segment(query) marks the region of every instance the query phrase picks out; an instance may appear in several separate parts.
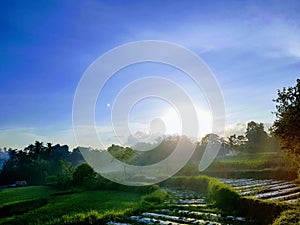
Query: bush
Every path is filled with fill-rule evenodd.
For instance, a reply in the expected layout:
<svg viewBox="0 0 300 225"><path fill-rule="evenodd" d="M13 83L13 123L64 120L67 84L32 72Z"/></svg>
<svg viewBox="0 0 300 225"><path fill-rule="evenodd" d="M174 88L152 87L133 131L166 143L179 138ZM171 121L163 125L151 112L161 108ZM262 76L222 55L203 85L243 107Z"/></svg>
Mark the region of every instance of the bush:
<svg viewBox="0 0 300 225"><path fill-rule="evenodd" d="M281 213L280 215L281 216L277 218L272 225L291 225L300 224L300 210L295 209L293 210L287 210Z"/></svg>
<svg viewBox="0 0 300 225"><path fill-rule="evenodd" d="M61 190L65 190L71 187L72 181L72 177L74 169L73 168L72 164L69 162L61 160L59 160L58 165L58 172L55 177L55 175L53 175L47 176L46 182L47 180L47 184L55 187Z"/></svg>
<svg viewBox="0 0 300 225"><path fill-rule="evenodd" d="M286 204L279 202L263 200L250 198L243 198L239 200L238 211L238 215L242 215L241 216L254 218L258 221L262 222L264 224L271 224L274 220L276 218L280 215L281 212L290 208L291 207L287 204Z"/></svg>
<svg viewBox="0 0 300 225"><path fill-rule="evenodd" d="M193 190L203 194L207 192L209 183L209 181L212 179L206 176L197 176L195 177L189 177L186 182L186 184L189 188L190 186L192 191Z"/></svg>
<svg viewBox="0 0 300 225"><path fill-rule="evenodd" d="M144 196L142 198L142 205L149 206L153 206L158 205L164 202L168 196L168 193L166 191L162 190L157 190L152 193Z"/></svg>
<svg viewBox="0 0 300 225"><path fill-rule="evenodd" d="M89 164L85 163L84 163L77 167L73 174L73 183L75 186L82 187L89 189L90 185L93 189L96 186L95 181L96 172L94 170Z"/></svg>
<svg viewBox="0 0 300 225"><path fill-rule="evenodd" d="M220 182L214 179L211 179L208 184L207 201L212 204L212 205L225 211L234 211L238 209L238 205L240 201L241 197L237 192L227 185Z"/></svg>

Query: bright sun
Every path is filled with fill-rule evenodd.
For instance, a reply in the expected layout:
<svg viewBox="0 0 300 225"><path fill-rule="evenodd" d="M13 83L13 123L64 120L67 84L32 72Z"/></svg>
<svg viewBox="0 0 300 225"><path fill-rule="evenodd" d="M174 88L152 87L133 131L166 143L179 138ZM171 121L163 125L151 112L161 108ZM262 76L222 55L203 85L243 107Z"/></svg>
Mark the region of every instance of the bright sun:
<svg viewBox="0 0 300 225"><path fill-rule="evenodd" d="M182 121L179 113L173 108L169 108L163 116L162 119L165 124L166 130L166 134L177 134L181 135L182 133ZM198 135L200 137L202 137L207 134L212 132L212 117L210 112L202 110L200 107L195 107L197 113L199 130Z"/></svg>
<svg viewBox="0 0 300 225"><path fill-rule="evenodd" d="M164 121L166 128L166 134L179 134L181 135L182 128L181 119L178 115L176 110L173 108L171 108L163 115L162 120Z"/></svg>

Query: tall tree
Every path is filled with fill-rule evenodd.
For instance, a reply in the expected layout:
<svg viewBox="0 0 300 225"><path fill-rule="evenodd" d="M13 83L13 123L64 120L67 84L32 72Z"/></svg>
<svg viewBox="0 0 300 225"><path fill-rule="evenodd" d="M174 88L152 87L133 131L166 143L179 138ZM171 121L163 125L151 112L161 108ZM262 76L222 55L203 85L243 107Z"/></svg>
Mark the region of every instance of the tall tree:
<svg viewBox="0 0 300 225"><path fill-rule="evenodd" d="M300 128L300 79L297 79L297 84L293 87L285 87L277 92L278 96L277 99L273 100L276 104L277 113L275 111L276 119L271 129L271 130L280 140L280 145L283 150L289 155L290 155L289 159L292 163L293 167L298 171L299 177L300 175Z"/></svg>
<svg viewBox="0 0 300 225"><path fill-rule="evenodd" d="M129 164L132 163L135 158L136 155L134 150L133 149L128 147L124 147L112 144L112 146L111 146L107 149L109 153L110 153L116 158L119 160Z"/></svg>
<svg viewBox="0 0 300 225"><path fill-rule="evenodd" d="M242 135L236 136L238 135L234 134L228 137L227 138L227 144L229 149L232 150L237 151L239 151L237 152L242 151L244 143L245 143L245 137Z"/></svg>
<svg viewBox="0 0 300 225"><path fill-rule="evenodd" d="M96 173L92 167L88 164L86 163L84 163L77 167L73 174L73 184L76 186L84 186L85 184L89 184L89 180L90 181L95 178L96 174Z"/></svg>
<svg viewBox="0 0 300 225"><path fill-rule="evenodd" d="M223 156L227 153L229 149L228 145L224 139L216 134L212 133L208 134L201 139L200 148L200 149L204 150L209 142L210 144L214 144L218 143L222 145L221 146L218 153L218 156Z"/></svg>
<svg viewBox="0 0 300 225"><path fill-rule="evenodd" d="M253 121L252 121L247 124L247 128L245 134L247 135L245 135L248 140L246 144L246 148L248 152L254 153L264 151L265 149L268 138L268 134L264 131L264 127L263 123L257 123Z"/></svg>
<svg viewBox="0 0 300 225"><path fill-rule="evenodd" d="M126 163L125 165L124 163L123 165L124 175L124 179L126 179L126 165L127 164L130 164L135 160L137 155L133 149L128 147L124 147L112 144L112 145L106 150L111 154L117 159Z"/></svg>

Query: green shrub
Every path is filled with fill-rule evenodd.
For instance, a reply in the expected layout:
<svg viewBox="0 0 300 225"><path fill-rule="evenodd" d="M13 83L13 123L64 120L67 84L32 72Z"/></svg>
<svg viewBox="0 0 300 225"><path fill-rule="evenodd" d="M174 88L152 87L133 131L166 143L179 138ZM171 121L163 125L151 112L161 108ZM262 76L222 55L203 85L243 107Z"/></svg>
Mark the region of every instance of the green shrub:
<svg viewBox="0 0 300 225"><path fill-rule="evenodd" d="M59 160L58 165L58 173L55 175L50 175L46 177L46 183L49 185L61 190L65 190L71 187L72 181L72 177L74 169L73 168L72 164L69 162L61 160Z"/></svg>
<svg viewBox="0 0 300 225"><path fill-rule="evenodd" d="M77 167L73 174L73 184L76 186L87 187L89 186L89 182L93 187L94 183L94 178L96 177L96 173L92 167L88 164L86 163L84 163Z"/></svg>
<svg viewBox="0 0 300 225"><path fill-rule="evenodd" d="M287 204L273 201L256 199L252 198L241 198L237 207L238 209L238 215L240 215L246 217L254 218L255 220L259 221L264 224L271 224L274 220L276 218L280 215L281 212L290 208L291 207Z"/></svg>
<svg viewBox="0 0 300 225"><path fill-rule="evenodd" d="M241 198L241 197L237 192L227 185L218 181L214 179L211 179L208 184L207 199L208 202L212 204L212 205L225 211L233 211L237 210L239 202Z"/></svg>
<svg viewBox="0 0 300 225"><path fill-rule="evenodd" d="M280 215L281 216L277 218L272 225L291 225L300 224L300 210L295 209L293 210L287 210L281 213Z"/></svg>
<svg viewBox="0 0 300 225"><path fill-rule="evenodd" d="M164 202L168 196L168 193L166 191L162 190L157 190L152 193L144 196L142 198L142 205L151 206L158 205Z"/></svg>
<svg viewBox="0 0 300 225"><path fill-rule="evenodd" d="M189 177L187 180L187 186L191 188L191 190L193 190L203 194L207 192L209 183L209 181L212 179L206 176L197 176L195 177Z"/></svg>

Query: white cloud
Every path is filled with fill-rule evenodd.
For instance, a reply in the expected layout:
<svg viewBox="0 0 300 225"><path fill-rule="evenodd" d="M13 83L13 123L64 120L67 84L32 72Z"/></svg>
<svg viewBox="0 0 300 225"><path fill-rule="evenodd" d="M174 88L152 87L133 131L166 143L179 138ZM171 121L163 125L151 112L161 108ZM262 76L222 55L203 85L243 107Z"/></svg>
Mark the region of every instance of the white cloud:
<svg viewBox="0 0 300 225"><path fill-rule="evenodd" d="M225 136L227 137L234 134L239 135L244 135L247 126L246 123L233 123L235 124L230 124L226 126L225 131Z"/></svg>
<svg viewBox="0 0 300 225"><path fill-rule="evenodd" d="M260 16L259 11L254 15L243 18L239 20L216 20L212 22L194 21L196 22L183 21L175 26L166 27L163 29L149 29L141 28L139 31L132 34L137 40L146 39L159 39L174 42L196 51L199 55L204 52L225 50L232 54L230 49L234 49L240 53L244 51L253 53L267 57L289 57L300 58L300 28L299 23L280 16L269 14L264 11L264 16Z"/></svg>

